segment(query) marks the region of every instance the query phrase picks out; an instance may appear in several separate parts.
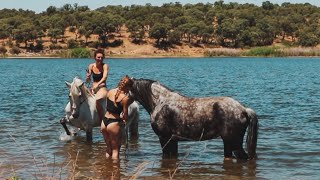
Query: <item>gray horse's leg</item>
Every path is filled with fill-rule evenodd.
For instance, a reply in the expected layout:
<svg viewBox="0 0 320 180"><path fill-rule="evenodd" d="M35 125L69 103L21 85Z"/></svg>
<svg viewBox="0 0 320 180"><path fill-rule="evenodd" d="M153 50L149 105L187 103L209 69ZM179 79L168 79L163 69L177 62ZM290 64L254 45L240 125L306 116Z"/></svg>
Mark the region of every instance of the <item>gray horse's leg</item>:
<svg viewBox="0 0 320 180"><path fill-rule="evenodd" d="M163 154L163 158L176 158L178 155L178 141L165 138L159 138L161 145Z"/></svg>
<svg viewBox="0 0 320 180"><path fill-rule="evenodd" d="M238 150L234 151L234 154L237 159L247 160L248 159L248 155L247 154L242 147Z"/></svg>
<svg viewBox="0 0 320 180"><path fill-rule="evenodd" d="M237 159L247 160L248 158L248 156L246 152L244 151L243 146L243 138L239 138L238 140L234 142L235 147L234 148L234 154Z"/></svg>
<svg viewBox="0 0 320 180"><path fill-rule="evenodd" d="M86 130L86 137L87 141L90 141L88 142L92 141L92 133L93 135L92 129L88 129L90 130Z"/></svg>
<svg viewBox="0 0 320 180"><path fill-rule="evenodd" d="M242 146L243 140L240 138L232 138L234 139L229 138L225 138L223 139L224 145L224 153L225 159L233 158L233 151L234 153L235 158L239 159L243 159L244 160L248 159L248 155L247 154L244 150Z"/></svg>
<svg viewBox="0 0 320 180"><path fill-rule="evenodd" d="M227 138L223 138L224 148L224 156L226 160L228 159L232 159L233 157L232 150L233 152L232 141L230 140L225 139Z"/></svg>
<svg viewBox="0 0 320 180"><path fill-rule="evenodd" d="M138 137L138 123L139 115L136 113L131 116L133 117L129 117L133 119L132 120L129 126L130 138L137 139Z"/></svg>

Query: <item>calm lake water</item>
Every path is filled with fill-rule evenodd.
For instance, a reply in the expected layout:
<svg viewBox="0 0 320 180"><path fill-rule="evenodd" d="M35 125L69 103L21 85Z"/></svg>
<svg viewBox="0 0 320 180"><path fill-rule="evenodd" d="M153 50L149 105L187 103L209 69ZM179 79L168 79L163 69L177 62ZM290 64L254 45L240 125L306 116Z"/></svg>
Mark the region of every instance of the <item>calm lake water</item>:
<svg viewBox="0 0 320 180"><path fill-rule="evenodd" d="M94 129L93 143L85 142L85 133L80 133L80 137L67 140L60 140L67 137L59 121L63 114L63 110L68 100L68 90L64 81L72 81L73 77L78 75L84 78L85 70L92 59L76 59L72 60L56 59L43 60L35 59L0 59L0 180L16 175L23 179L42 179L46 178L59 179L109 179L113 178L132 179L247 179L320 179L320 59L314 58L232 58L170 59L109 59L105 61L111 66L108 81L108 87L114 87L122 76L127 74L136 78L145 78L157 80L182 94L195 97L212 96L230 96L256 111L260 125L257 150L258 160L248 162L223 162L223 144L221 139L198 142L179 142L179 159L171 160L162 159L160 144L149 123L150 119L145 110L141 107L140 112L139 139L135 141L129 141L127 151L123 147L120 156L121 160L117 163L105 159L105 144L98 128Z"/></svg>

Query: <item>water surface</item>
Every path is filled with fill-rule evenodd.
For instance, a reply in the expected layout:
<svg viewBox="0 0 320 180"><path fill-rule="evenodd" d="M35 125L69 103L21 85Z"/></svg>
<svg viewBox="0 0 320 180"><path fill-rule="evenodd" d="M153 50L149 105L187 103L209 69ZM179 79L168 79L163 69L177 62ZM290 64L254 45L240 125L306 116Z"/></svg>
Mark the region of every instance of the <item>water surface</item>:
<svg viewBox="0 0 320 180"><path fill-rule="evenodd" d="M221 139L199 142L179 142L179 157L175 160L165 160L161 158L161 148L157 138L150 126L150 119L145 110L141 107L140 112L139 139L135 141L130 141L128 150L122 149L119 162L113 162L104 158L105 144L98 128L94 129L93 143L85 142L85 132L81 133L79 137L68 140L61 140L65 135L59 121L63 114L64 107L68 100L68 90L64 81L71 81L74 76L78 75L84 78L86 67L94 60L88 59L51 59L47 60L31 59L10 59L0 60L0 78L1 82L0 91L0 179L7 178L15 174L24 179L41 179L49 177L56 179L66 179L70 178L83 179L93 178L98 179L116 178L127 179L134 177L141 179L157 178L162 179L230 179L314 179L320 178L320 99L320 72L320 59L314 58L220 58L182 59L109 59L105 61L111 66L108 81L108 88L114 87L122 76L127 74L136 78L145 78L157 80L169 87L185 95L194 97L213 96L230 96L256 111L259 117L258 160L247 162L223 162L223 144Z"/></svg>

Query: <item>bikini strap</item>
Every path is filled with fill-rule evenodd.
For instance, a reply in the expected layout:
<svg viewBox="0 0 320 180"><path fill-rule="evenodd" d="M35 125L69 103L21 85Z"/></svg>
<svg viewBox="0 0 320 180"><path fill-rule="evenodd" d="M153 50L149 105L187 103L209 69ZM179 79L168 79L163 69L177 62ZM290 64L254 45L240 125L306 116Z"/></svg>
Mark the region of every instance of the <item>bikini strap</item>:
<svg viewBox="0 0 320 180"><path fill-rule="evenodd" d="M126 95L118 102L122 102L122 101L125 97L129 97Z"/></svg>

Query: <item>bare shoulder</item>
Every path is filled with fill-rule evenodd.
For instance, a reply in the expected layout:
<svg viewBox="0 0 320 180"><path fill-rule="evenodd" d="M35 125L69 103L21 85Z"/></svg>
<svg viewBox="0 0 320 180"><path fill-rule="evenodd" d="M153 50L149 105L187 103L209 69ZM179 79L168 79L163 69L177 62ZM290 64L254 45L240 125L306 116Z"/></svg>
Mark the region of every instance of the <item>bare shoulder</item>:
<svg viewBox="0 0 320 180"><path fill-rule="evenodd" d="M117 90L115 89L112 89L108 90L108 95L110 93L111 94L115 94Z"/></svg>
<svg viewBox="0 0 320 180"><path fill-rule="evenodd" d="M94 65L94 63L90 63L92 64L89 64L88 68L89 66L89 70L90 68L91 70Z"/></svg>
<svg viewBox="0 0 320 180"><path fill-rule="evenodd" d="M103 67L104 69L108 69L109 67L110 66L106 63L104 63Z"/></svg>
<svg viewBox="0 0 320 180"><path fill-rule="evenodd" d="M123 99L123 103L127 104L128 105L132 104L134 101L130 96L126 95L124 95L125 97Z"/></svg>

